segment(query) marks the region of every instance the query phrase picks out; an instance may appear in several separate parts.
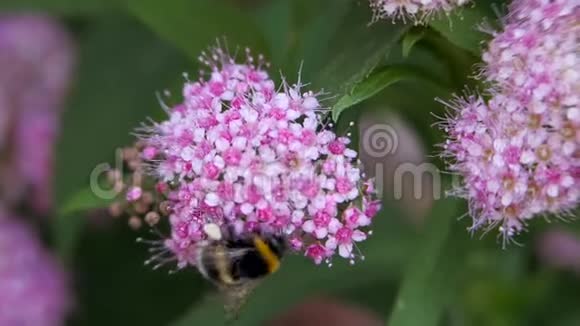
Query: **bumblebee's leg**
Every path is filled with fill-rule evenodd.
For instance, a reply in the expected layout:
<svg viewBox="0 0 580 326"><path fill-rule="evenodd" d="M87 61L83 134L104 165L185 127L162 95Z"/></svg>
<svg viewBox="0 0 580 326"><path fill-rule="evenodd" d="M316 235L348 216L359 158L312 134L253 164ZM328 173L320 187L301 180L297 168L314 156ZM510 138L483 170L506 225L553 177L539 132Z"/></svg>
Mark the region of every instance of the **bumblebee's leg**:
<svg viewBox="0 0 580 326"><path fill-rule="evenodd" d="M240 311L246 303L250 295L257 285L259 283L256 281L247 281L242 284L226 288L223 292L225 296L225 301L224 306L226 317L226 321L230 323L238 319L240 314Z"/></svg>

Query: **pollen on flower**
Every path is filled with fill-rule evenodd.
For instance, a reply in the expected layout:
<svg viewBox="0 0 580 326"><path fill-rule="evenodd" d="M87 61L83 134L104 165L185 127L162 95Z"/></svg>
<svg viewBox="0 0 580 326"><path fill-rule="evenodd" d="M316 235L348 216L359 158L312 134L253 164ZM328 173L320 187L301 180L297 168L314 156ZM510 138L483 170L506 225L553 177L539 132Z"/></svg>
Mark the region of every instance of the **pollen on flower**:
<svg viewBox="0 0 580 326"><path fill-rule="evenodd" d="M391 19L392 21L401 20L403 21L410 20L417 24L423 23L427 19L434 14L443 13L447 14L456 8L470 2L470 0L369 0L371 9L373 10L373 16L372 21L375 22L382 19Z"/></svg>
<svg viewBox="0 0 580 326"><path fill-rule="evenodd" d="M505 242L525 230L526 223L534 216L552 214L561 217L568 215L579 203L580 191L576 185L580 182L578 149L580 129L580 122L570 118L570 112L576 110L579 103L580 76L575 69L579 47L577 40L580 30L577 20L580 10L578 2L561 0L553 1L520 0L513 3L502 31L495 33L483 57L485 64L481 75L491 87L489 100L475 94L446 103L450 113L440 125L448 137L441 154L449 162L449 169L463 177L462 185L452 190L453 194L467 199L473 222L472 230L498 228Z"/></svg>
<svg viewBox="0 0 580 326"><path fill-rule="evenodd" d="M187 78L183 90L183 102L168 109L168 119L138 128L140 154L130 156L138 162L145 179L152 179L156 189L154 203L146 208L159 214L148 213L147 223L159 226L164 221L169 221L170 236L156 241L140 240L152 244L153 257L147 262L158 265L176 260L179 268L195 265L197 248L202 242L223 232L272 232L286 235L292 251L303 253L317 264L330 261L336 254L350 261L362 256L355 244L367 238L372 219L380 208L372 180L365 179L355 151L348 148L350 140L333 132L327 119L328 111L319 102L317 93L304 90L301 82L291 85L285 82L277 88L265 69L269 66L261 55L255 59L247 49L244 61L238 62L225 50L219 46L201 54L199 60L206 68L197 81ZM129 195L124 202L133 212L143 196L134 201L133 189L125 186L124 191ZM133 186L145 187L146 180L136 184L131 180Z"/></svg>

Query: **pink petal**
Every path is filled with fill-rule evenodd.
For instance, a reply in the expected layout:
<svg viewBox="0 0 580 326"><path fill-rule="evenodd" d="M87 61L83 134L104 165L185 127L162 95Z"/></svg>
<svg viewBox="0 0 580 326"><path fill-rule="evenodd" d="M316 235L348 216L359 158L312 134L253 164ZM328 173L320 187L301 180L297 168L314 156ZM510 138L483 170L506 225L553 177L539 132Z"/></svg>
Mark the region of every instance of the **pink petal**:
<svg viewBox="0 0 580 326"><path fill-rule="evenodd" d="M315 225L313 221L312 220L308 220L303 223L302 228L305 232L310 233L312 233L315 229Z"/></svg>
<svg viewBox="0 0 580 326"><path fill-rule="evenodd" d="M343 226L341 222L338 219L334 218L333 217L329 223L329 224L328 228L329 232L334 234L335 233Z"/></svg>
<svg viewBox="0 0 580 326"><path fill-rule="evenodd" d="M315 234L318 239L321 239L327 236L328 234L328 229L326 228L317 228L319 229L315 230Z"/></svg>
<svg viewBox="0 0 580 326"><path fill-rule="evenodd" d="M352 243L350 244L343 244L339 246L339 255L344 258L349 258L351 255L353 247Z"/></svg>
<svg viewBox="0 0 580 326"><path fill-rule="evenodd" d="M355 241L359 242L365 240L367 237L365 233L359 230L356 230L353 232L352 239Z"/></svg>
<svg viewBox="0 0 580 326"><path fill-rule="evenodd" d="M336 249L338 245L337 241L335 237L331 237L326 241L325 246L326 248L330 250L334 250Z"/></svg>

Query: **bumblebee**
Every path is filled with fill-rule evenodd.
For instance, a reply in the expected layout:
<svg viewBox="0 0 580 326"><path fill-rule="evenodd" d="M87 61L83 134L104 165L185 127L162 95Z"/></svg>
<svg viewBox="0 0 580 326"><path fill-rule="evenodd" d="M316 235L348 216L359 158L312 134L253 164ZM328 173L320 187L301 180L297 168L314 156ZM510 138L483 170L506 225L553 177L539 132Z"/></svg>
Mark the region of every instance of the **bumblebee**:
<svg viewBox="0 0 580 326"><path fill-rule="evenodd" d="M233 231L222 235L217 225L211 224L204 228L209 239L200 245L197 250L197 268L203 277L215 284L226 296L225 310L231 316L236 315L248 295L262 279L278 270L287 247L285 238L280 235L252 233L237 236Z"/></svg>

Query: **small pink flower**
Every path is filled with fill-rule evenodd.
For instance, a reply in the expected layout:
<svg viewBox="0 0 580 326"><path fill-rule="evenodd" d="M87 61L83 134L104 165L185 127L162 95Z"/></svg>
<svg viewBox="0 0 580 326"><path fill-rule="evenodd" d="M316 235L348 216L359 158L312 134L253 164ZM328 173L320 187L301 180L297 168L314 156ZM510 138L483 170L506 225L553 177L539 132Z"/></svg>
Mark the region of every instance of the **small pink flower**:
<svg viewBox="0 0 580 326"><path fill-rule="evenodd" d="M312 199L318 194L320 190L320 186L317 180L313 180L312 179L304 181L301 187L301 191L307 198Z"/></svg>
<svg viewBox="0 0 580 326"><path fill-rule="evenodd" d="M327 258L327 249L323 246L319 244L311 244L306 250L305 255L312 259L317 265L321 263L322 261L323 260Z"/></svg>
<svg viewBox="0 0 580 326"><path fill-rule="evenodd" d="M155 186L156 191L160 194L162 194L166 193L169 189L169 187L167 183L161 182L157 182Z"/></svg>
<svg viewBox="0 0 580 326"><path fill-rule="evenodd" d="M301 250L303 246L303 241L298 238L291 238L289 241L291 248L295 251L299 251Z"/></svg>
<svg viewBox="0 0 580 326"><path fill-rule="evenodd" d="M204 175L206 178L214 180L217 179L220 173L220 169L214 164L213 163L209 163L205 165L204 165L203 169L204 171Z"/></svg>
<svg viewBox="0 0 580 326"><path fill-rule="evenodd" d="M139 200L141 197L143 192L141 187L138 187L134 186L136 187L131 187L127 192L126 197L127 201L132 202Z"/></svg>
<svg viewBox="0 0 580 326"><path fill-rule="evenodd" d="M346 225L354 228L363 226L367 226L371 224L371 219L357 207L350 207L344 211L343 215ZM375 216L373 214L369 216ZM379 206L381 204L376 204Z"/></svg>
<svg viewBox="0 0 580 326"><path fill-rule="evenodd" d="M331 160L328 160L324 162L322 168L323 172L328 175L332 175L335 173L336 169L336 162L335 162Z"/></svg>
<svg viewBox="0 0 580 326"><path fill-rule="evenodd" d="M224 159L227 165L235 166L239 164L242 158L242 154L240 150L236 148L229 148L225 151L224 155Z"/></svg>
<svg viewBox="0 0 580 326"><path fill-rule="evenodd" d="M227 182L223 182L218 185L218 195L224 200L232 200L234 197L234 189L233 184Z"/></svg>
<svg viewBox="0 0 580 326"><path fill-rule="evenodd" d="M341 194L345 194L351 191L353 185L348 178L344 177L339 177L341 178L337 178L336 183L336 190Z"/></svg>
<svg viewBox="0 0 580 326"><path fill-rule="evenodd" d="M155 147L149 146L143 150L143 158L146 160L153 160L155 157L157 153L157 151Z"/></svg>
<svg viewBox="0 0 580 326"><path fill-rule="evenodd" d="M363 202L364 215L370 218L371 217L375 216L377 214L381 207L381 201L379 200L371 200L369 201L365 199Z"/></svg>
<svg viewBox="0 0 580 326"><path fill-rule="evenodd" d="M339 140L334 140L336 141L332 141L328 146L329 150L332 154L339 155L343 154L343 153L346 148L346 146Z"/></svg>
<svg viewBox="0 0 580 326"><path fill-rule="evenodd" d="M257 217L259 222L266 223L271 222L274 217L274 215L272 209L269 207L268 207L264 209L259 209L257 212Z"/></svg>
<svg viewBox="0 0 580 326"><path fill-rule="evenodd" d="M354 241L358 242L366 239L366 234L359 230L354 230L348 227L341 227L334 235L333 237L329 237L326 243L326 247L330 250L335 250L338 246L338 251L340 256L344 258L353 258L354 256L352 252L353 251Z"/></svg>

